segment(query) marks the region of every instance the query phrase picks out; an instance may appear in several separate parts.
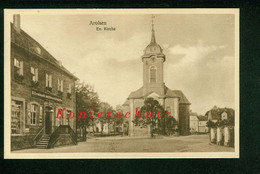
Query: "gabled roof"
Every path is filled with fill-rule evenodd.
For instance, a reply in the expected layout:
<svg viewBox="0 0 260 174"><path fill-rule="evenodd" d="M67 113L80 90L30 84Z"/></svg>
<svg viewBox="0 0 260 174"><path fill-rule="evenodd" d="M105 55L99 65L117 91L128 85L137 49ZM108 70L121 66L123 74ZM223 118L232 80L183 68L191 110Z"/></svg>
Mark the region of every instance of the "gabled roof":
<svg viewBox="0 0 260 174"><path fill-rule="evenodd" d="M17 32L12 23L11 24L11 42L29 52L34 55L35 55L40 58L55 66L60 69L67 74L77 80L79 79L76 76L70 72L64 67L62 65L60 66L59 62L40 44L24 31L21 28L19 33ZM40 48L41 52L41 54L38 54L36 50L36 48Z"/></svg>
<svg viewBox="0 0 260 174"><path fill-rule="evenodd" d="M198 121L207 121L209 119L205 116L198 116L196 117L200 120Z"/></svg>
<svg viewBox="0 0 260 174"><path fill-rule="evenodd" d="M121 105L125 106L129 105L129 100L127 100Z"/></svg>
<svg viewBox="0 0 260 174"><path fill-rule="evenodd" d="M221 114L224 112L226 112L229 118L233 119L234 117L235 112L234 109L230 108L218 108L214 107L214 108L206 112L205 116L208 116L209 119L216 120L220 120L221 118Z"/></svg>
<svg viewBox="0 0 260 174"><path fill-rule="evenodd" d="M129 96L127 97L129 98L133 98L137 99L138 98L142 98L143 96L143 87L139 88L138 90L131 92Z"/></svg>
<svg viewBox="0 0 260 174"><path fill-rule="evenodd" d="M191 104L188 100L184 94L181 90L173 90L171 91L175 92L180 99L179 103L182 104Z"/></svg>

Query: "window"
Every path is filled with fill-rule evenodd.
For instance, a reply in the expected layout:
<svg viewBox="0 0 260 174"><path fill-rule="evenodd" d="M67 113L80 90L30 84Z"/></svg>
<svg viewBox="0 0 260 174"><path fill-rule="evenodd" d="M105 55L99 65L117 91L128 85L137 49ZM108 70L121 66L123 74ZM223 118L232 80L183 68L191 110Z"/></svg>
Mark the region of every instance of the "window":
<svg viewBox="0 0 260 174"><path fill-rule="evenodd" d="M38 82L38 68L31 67L32 81L34 82Z"/></svg>
<svg viewBox="0 0 260 174"><path fill-rule="evenodd" d="M68 93L71 93L71 84L69 82L67 85L67 89Z"/></svg>
<svg viewBox="0 0 260 174"><path fill-rule="evenodd" d="M23 61L20 61L16 59L14 59L15 74L15 75L19 75L22 76L23 74Z"/></svg>
<svg viewBox="0 0 260 174"><path fill-rule="evenodd" d="M12 105L11 110L11 133L14 134L21 134L22 132L22 122L21 124L22 120L23 108L23 103L20 101L15 101L13 100L11 104Z"/></svg>
<svg viewBox="0 0 260 174"><path fill-rule="evenodd" d="M37 109L37 105L33 104L32 106L31 104L31 113L30 124L32 125L36 125L36 117Z"/></svg>
<svg viewBox="0 0 260 174"><path fill-rule="evenodd" d="M52 88L52 75L47 73L46 74L46 87L51 88Z"/></svg>
<svg viewBox="0 0 260 174"><path fill-rule="evenodd" d="M41 55L41 48L37 47L35 47L35 50L37 54Z"/></svg>
<svg viewBox="0 0 260 174"><path fill-rule="evenodd" d="M63 92L63 80L58 79L58 91Z"/></svg>
<svg viewBox="0 0 260 174"><path fill-rule="evenodd" d="M155 66L152 66L150 69L150 83L152 83L156 82L156 71L157 71Z"/></svg>
<svg viewBox="0 0 260 174"><path fill-rule="evenodd" d="M56 118L56 126L60 126L62 123L61 124L62 120L62 116L60 114L58 118ZM57 112L58 114L58 110L61 109L62 111L62 108L57 108ZM67 110L63 111L63 114L65 111Z"/></svg>

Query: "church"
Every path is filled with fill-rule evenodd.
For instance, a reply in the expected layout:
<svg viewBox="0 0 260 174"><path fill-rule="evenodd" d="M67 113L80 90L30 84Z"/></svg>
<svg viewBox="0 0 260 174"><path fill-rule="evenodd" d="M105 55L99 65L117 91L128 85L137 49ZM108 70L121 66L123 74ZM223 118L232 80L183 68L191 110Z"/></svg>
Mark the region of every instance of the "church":
<svg viewBox="0 0 260 174"><path fill-rule="evenodd" d="M189 111L190 103L181 90L172 90L167 87L164 82L164 64L166 60L166 57L160 45L156 41L154 28L152 23L152 28L151 41L147 47L145 48L144 53L141 58L143 65L143 86L135 91L131 92L126 100L123 105L123 109L124 113L130 112L130 117L128 120L128 136L136 136L141 135L150 134L149 126L145 128L135 126L133 122L136 109L140 110L143 105L146 98L151 97L156 100L174 117L177 122L177 128L181 136L182 135L188 135L190 131L189 128Z"/></svg>

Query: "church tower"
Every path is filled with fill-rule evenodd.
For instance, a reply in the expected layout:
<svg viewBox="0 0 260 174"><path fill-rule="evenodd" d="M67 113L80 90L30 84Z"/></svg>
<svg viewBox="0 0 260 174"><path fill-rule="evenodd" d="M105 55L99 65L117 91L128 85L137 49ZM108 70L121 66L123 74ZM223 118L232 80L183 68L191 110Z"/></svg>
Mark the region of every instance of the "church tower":
<svg viewBox="0 0 260 174"><path fill-rule="evenodd" d="M156 43L154 27L153 20L152 21L152 29L151 40L150 44L146 47L144 51L144 55L142 56L143 68L143 95L145 95L151 92L155 92L156 93L160 96L164 96L164 80L163 78L164 70L163 66L165 61L165 55L163 54L163 50L160 46L160 45Z"/></svg>
<svg viewBox="0 0 260 174"><path fill-rule="evenodd" d="M139 135L150 134L149 126L146 128L138 126L135 126L133 122L135 118L135 114L144 104L145 98L151 97L157 100L171 115L176 120L175 124L173 128L178 130L181 135L189 134L189 109L190 103L181 90L172 90L165 85L164 80L164 68L165 56L161 47L156 41L153 20L152 21L151 40L147 47L146 47L142 56L143 70L143 86L140 88L130 93L123 105L123 113L126 114L126 113L130 114L129 119L126 119L127 124L125 124L126 127L129 126L128 131L128 135L131 136Z"/></svg>

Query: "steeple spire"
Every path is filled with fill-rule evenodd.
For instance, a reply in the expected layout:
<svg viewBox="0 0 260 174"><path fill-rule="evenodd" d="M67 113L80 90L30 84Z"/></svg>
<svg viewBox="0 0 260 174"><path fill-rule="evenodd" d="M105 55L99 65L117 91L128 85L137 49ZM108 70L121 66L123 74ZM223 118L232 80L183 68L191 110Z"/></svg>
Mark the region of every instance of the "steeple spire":
<svg viewBox="0 0 260 174"><path fill-rule="evenodd" d="M152 16L152 30L151 43L156 43L154 31L154 20L155 16L153 14Z"/></svg>

